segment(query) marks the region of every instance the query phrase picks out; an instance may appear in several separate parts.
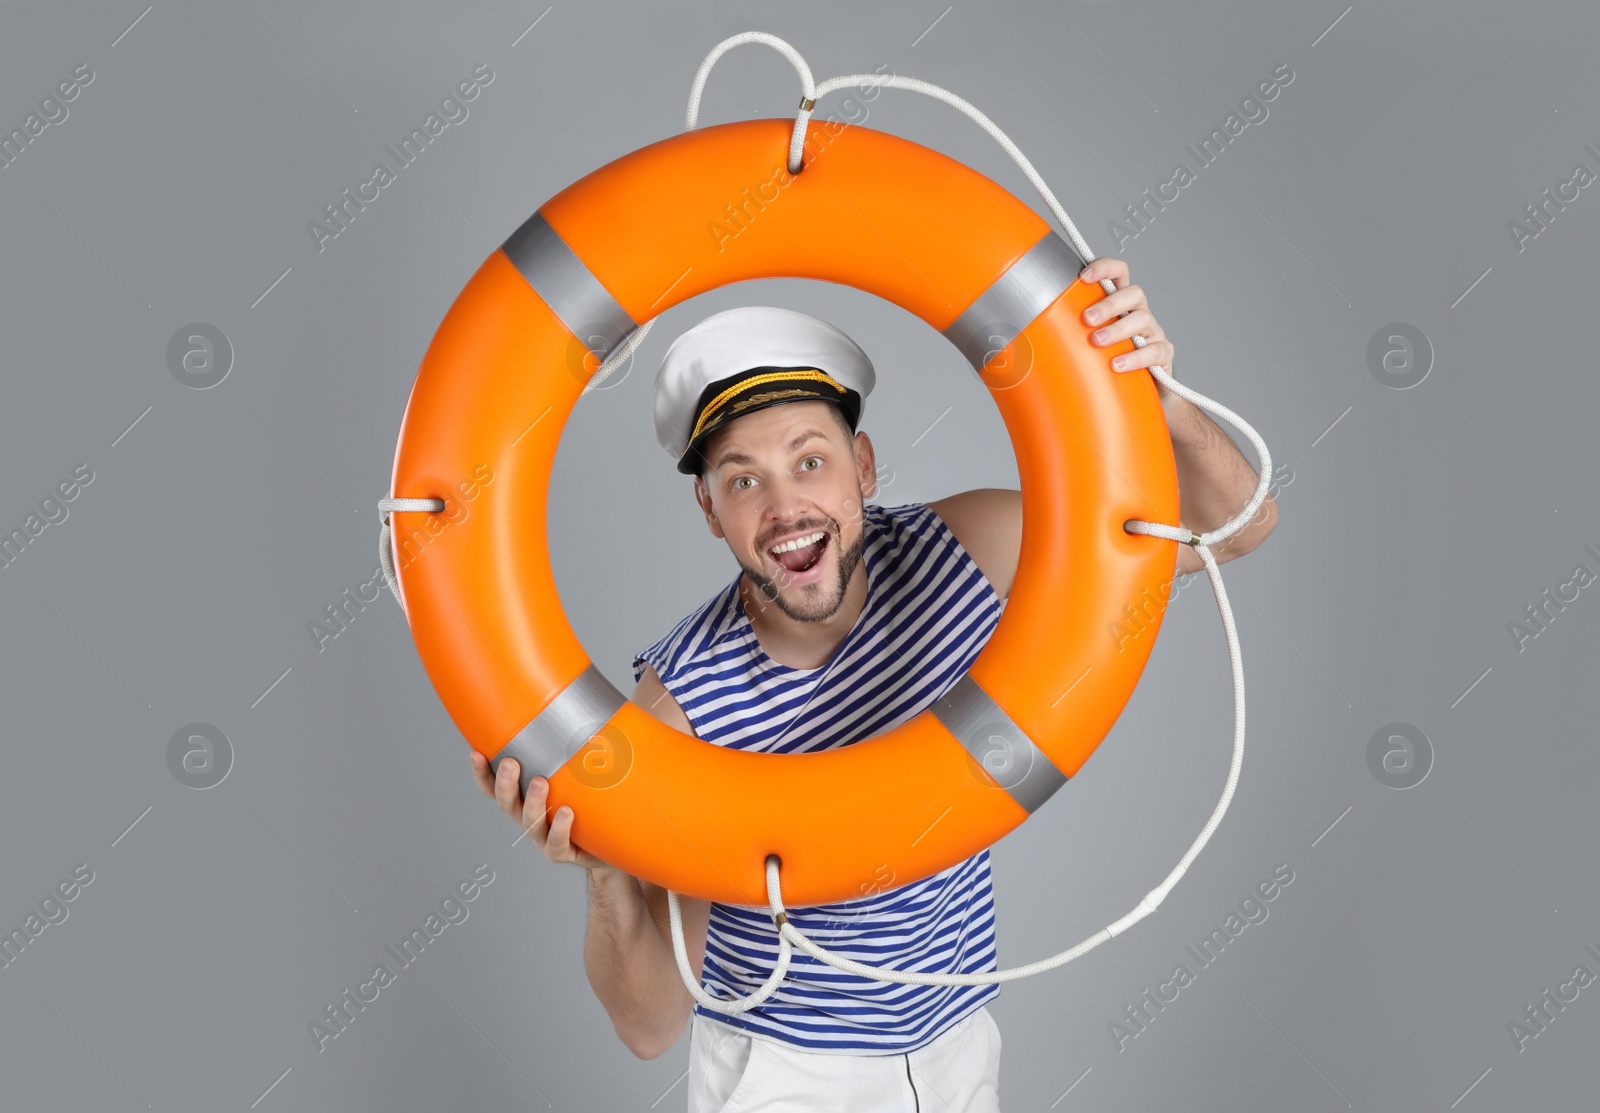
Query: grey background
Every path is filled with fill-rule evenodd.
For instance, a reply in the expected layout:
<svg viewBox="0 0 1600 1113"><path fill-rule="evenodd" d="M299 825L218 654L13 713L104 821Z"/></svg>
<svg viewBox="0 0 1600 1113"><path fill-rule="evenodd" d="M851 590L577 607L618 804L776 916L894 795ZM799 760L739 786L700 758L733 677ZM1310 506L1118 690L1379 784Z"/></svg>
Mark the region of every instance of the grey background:
<svg viewBox="0 0 1600 1113"><path fill-rule="evenodd" d="M0 126L14 127L82 61L96 78L0 177L1 525L10 531L79 463L96 478L0 577L5 749L0 791L0 927L15 927L81 862L95 879L0 977L0 1105L33 1109L682 1109L689 1042L639 1062L617 1040L582 971L583 874L546 863L471 783L465 746L421 668L403 615L386 593L320 651L307 625L370 574L400 419L422 353L450 301L485 255L550 195L601 164L679 131L693 70L716 41L749 28L784 36L822 77L886 68L949 87L991 115L1031 157L1098 252L1125 256L1177 350L1176 376L1251 420L1284 466L1280 526L1262 549L1223 568L1242 638L1250 707L1243 779L1222 828L1158 913L1079 962L1002 988L1003 1096L1007 1110L1594 1108L1600 984L1587 989L1519 1052L1507 1024L1600 946L1596 869L1596 586L1520 650L1507 625L1596 556L1592 303L1600 198L1590 186L1520 251L1507 225L1600 148L1600 9L1567 4L876 4L198 4L9 4L0 19ZM717 290L665 313L625 378L582 400L565 434L550 490L554 571L570 620L596 663L627 691L630 657L737 572L650 434L649 380L668 342L702 315L736 304L784 304L832 319L865 346L881 374L863 423L888 471L878 500L893 505L1017 479L996 408L953 348L919 320L858 290L786 279ZM1175 863L1215 804L1233 725L1218 612L1203 577L1180 592L1127 712L1079 777L994 850L1002 966L1054 954L1122 914ZM419 161L320 254L305 227L480 62L497 77ZM482 862L495 876L469 910L319 1054L307 1027ZM1107 1027L1282 862L1295 874L1270 909L1120 1052ZM1118 248L1109 225L1282 62L1295 80L1147 229ZM852 118L941 149L1044 207L997 145L947 106L886 90ZM778 54L752 46L725 56L707 87L701 123L793 114L798 83ZM236 360L219 386L187 388L166 367L168 338L191 321L222 329ZM216 725L234 749L226 779L197 791L168 772L168 739L192 721ZM1368 339L1392 321L1419 327L1435 349L1429 376L1401 391L1368 368ZM1368 739L1395 721L1419 728L1434 750L1427 778L1397 791L1368 770Z"/></svg>

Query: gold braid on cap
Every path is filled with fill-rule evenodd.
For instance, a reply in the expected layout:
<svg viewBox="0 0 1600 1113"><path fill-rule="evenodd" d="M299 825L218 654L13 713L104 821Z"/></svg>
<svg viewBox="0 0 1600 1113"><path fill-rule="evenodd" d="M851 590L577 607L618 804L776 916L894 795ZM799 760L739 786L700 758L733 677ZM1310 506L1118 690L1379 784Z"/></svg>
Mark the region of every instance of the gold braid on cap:
<svg viewBox="0 0 1600 1113"><path fill-rule="evenodd" d="M847 392L846 388L825 372L815 369L804 369L775 372L753 376L724 390L707 403L687 441L692 444L702 432L708 420L732 397L748 389L768 382L799 379L825 382L843 394Z"/></svg>

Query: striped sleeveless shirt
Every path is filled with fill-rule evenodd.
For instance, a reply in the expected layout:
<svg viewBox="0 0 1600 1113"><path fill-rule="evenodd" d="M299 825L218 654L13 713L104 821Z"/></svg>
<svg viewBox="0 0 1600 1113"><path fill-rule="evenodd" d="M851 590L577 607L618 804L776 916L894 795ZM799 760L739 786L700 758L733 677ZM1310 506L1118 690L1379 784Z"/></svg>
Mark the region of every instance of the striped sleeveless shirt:
<svg viewBox="0 0 1600 1113"><path fill-rule="evenodd" d="M924 503L865 507L862 560L868 577L867 599L857 621L828 664L812 670L778 664L761 649L738 592L739 577L634 658L635 681L649 662L704 742L761 752L793 753L832 748L887 732L923 711L958 681L989 639L1004 606L993 586L939 516ZM790 922L819 944L849 959L896 969L947 973L997 970L990 851L986 849L921 881L890 888L892 874L880 878L877 890L843 902L787 908ZM843 972L795 948L787 974L767 1001L741 1014L722 1014L695 1002L694 1011L708 1019L815 1051L889 1055L917 1050L1000 993L1000 984L961 986L903 985ZM701 986L722 1000L755 992L775 968L778 948L770 911L711 903Z"/></svg>

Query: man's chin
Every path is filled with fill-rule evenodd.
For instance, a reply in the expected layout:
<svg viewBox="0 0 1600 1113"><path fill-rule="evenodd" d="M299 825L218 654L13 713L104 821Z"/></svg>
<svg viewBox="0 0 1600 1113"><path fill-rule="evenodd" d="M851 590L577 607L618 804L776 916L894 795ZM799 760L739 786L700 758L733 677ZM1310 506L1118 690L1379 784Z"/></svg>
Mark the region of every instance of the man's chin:
<svg viewBox="0 0 1600 1113"><path fill-rule="evenodd" d="M795 621L825 621L838 610L843 594L833 595L828 579L819 577L803 582L794 582L780 578L768 579L764 577L755 580L758 597L776 607Z"/></svg>
<svg viewBox="0 0 1600 1113"><path fill-rule="evenodd" d="M791 587L786 594L781 595L774 604L794 621L820 623L831 619L840 609L841 598L824 599L819 594L808 594L797 597L794 593L797 589Z"/></svg>

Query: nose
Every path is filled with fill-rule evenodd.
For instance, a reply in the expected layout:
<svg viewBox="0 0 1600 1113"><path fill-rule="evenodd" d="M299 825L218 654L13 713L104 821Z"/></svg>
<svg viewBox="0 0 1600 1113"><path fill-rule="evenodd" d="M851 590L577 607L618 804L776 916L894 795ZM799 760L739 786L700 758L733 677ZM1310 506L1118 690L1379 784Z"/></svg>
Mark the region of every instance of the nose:
<svg viewBox="0 0 1600 1113"><path fill-rule="evenodd" d="M827 528L828 517L820 512L799 483L785 476L765 484L762 489L765 502L761 509L763 513L764 535L770 537L781 535L809 525L819 528Z"/></svg>

